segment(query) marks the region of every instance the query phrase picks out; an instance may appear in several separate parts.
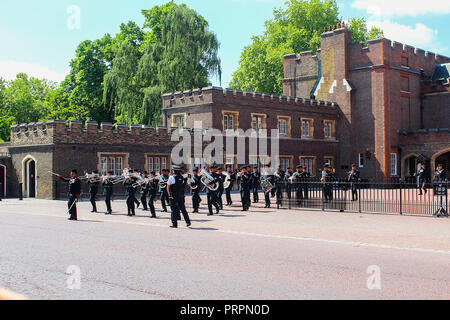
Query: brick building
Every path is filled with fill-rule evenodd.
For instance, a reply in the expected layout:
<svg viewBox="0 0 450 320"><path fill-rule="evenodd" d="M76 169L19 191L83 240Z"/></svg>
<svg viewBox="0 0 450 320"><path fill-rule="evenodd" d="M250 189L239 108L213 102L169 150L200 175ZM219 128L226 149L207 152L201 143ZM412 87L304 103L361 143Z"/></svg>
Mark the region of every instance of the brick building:
<svg viewBox="0 0 450 320"><path fill-rule="evenodd" d="M449 167L450 138L448 129L450 125L449 58L438 55L385 39L371 40L365 48L360 44L351 42L351 33L342 23L322 33L321 47L315 56L312 51L284 56L285 79L283 84L285 95L308 97L335 102L339 105L340 117L337 128L340 137L339 154L341 164L358 163L363 176L374 177L378 179L413 175L418 161L425 161L433 172L438 159Z"/></svg>
<svg viewBox="0 0 450 320"><path fill-rule="evenodd" d="M12 197L17 196L20 182L25 197L58 198L65 196L66 187L51 176L48 171L67 173L74 167L82 173L96 169L101 171L112 170L119 174L124 166L155 171L172 165L171 152L176 143L172 139L175 128L193 128L196 121L201 121L204 129L214 128L224 132L253 129L257 132L264 129L277 129L280 135L278 164L285 168L303 164L313 175L318 175L323 163L329 163L336 168L337 174L343 176L353 162L358 164L363 177L381 179L411 176L415 173L418 161L425 161L431 175L437 162L442 162L450 170L450 89L449 82L450 59L384 39L372 40L365 49L360 44L351 42L351 32L342 24L323 32L321 47L315 56L311 51L284 56L284 96L236 91L212 87L183 92L165 94L162 99L164 127L158 128L134 125L129 128L123 125L88 123L71 122L67 128L65 121L52 121L44 123L18 125L11 127L11 142L0 145L0 192ZM246 155L240 162L262 165L268 161L267 157L259 157L253 153L254 141L246 138ZM238 165L237 149L224 154L223 164ZM188 165L202 165L209 160L197 154L194 146Z"/></svg>

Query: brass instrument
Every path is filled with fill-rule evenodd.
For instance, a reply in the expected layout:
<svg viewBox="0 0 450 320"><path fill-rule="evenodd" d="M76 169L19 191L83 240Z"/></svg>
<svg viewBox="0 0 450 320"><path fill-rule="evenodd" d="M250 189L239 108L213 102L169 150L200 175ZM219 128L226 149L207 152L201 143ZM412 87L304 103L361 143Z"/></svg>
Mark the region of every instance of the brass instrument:
<svg viewBox="0 0 450 320"><path fill-rule="evenodd" d="M159 185L161 189L165 189L167 187L167 183L169 179L169 177L167 177L167 178L162 175L158 174L156 178L159 180Z"/></svg>
<svg viewBox="0 0 450 320"><path fill-rule="evenodd" d="M228 189L230 187L232 180L231 182L231 177L230 173L226 172L225 172L222 174L226 176L223 186L224 186L224 189Z"/></svg>
<svg viewBox="0 0 450 320"><path fill-rule="evenodd" d="M183 178L187 180L187 183L192 190L196 190L198 187L198 185L194 186L191 185L195 182L192 175L190 174L185 174L184 173Z"/></svg>
<svg viewBox="0 0 450 320"><path fill-rule="evenodd" d="M219 184L219 183L214 183L214 180L213 176L203 168L200 173L202 185L203 183L209 190L214 192L218 190L220 185ZM211 185L213 183L215 184Z"/></svg>

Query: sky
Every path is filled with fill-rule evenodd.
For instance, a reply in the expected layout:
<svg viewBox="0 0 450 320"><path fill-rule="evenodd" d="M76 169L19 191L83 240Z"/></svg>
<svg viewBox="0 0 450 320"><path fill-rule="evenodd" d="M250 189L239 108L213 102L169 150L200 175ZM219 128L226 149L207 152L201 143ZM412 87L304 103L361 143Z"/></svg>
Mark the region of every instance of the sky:
<svg viewBox="0 0 450 320"><path fill-rule="evenodd" d="M114 35L119 31L120 24L132 20L141 25L144 21L141 10L165 3L169 0L72 0L0 0L0 77L9 80L14 79L17 73L24 72L34 77L45 78L59 82L68 74L70 60L74 57L76 48L81 41L97 39L107 33ZM450 13L450 0L337 0L343 21L353 17L365 17L369 25L379 26L384 30L386 38L450 57L450 35L449 31ZM175 3L185 3L206 18L210 25L210 29L216 34L221 45L219 53L222 63L223 74L221 83L216 79L211 79L213 85L227 87L232 78L233 72L238 68L240 55L245 46L251 44L252 36L263 34L265 21L272 18L274 8L284 7L284 0L182 0Z"/></svg>

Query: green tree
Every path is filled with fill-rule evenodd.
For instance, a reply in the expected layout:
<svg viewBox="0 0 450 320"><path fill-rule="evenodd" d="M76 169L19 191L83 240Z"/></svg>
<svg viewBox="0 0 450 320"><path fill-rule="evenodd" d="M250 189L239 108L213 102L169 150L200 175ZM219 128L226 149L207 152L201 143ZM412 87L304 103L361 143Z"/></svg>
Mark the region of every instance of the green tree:
<svg viewBox="0 0 450 320"><path fill-rule="evenodd" d="M320 46L322 33L324 29L339 22L339 11L335 0L287 0L284 8L274 9L273 18L265 23L265 32L260 36L253 37L251 45L244 48L240 58L239 65L229 85L233 89L278 94L283 93L282 82L284 76L283 65L283 55L311 50L315 53ZM356 32L353 36L355 41L366 41L382 34L380 29L373 28L368 32L364 19L353 19L353 28Z"/></svg>
<svg viewBox="0 0 450 320"><path fill-rule="evenodd" d="M370 40L384 37L384 32L379 28L373 27L368 31L366 19L362 18L358 19L357 18L353 18L348 20L347 28L352 31L352 42L359 42L363 44L363 46L367 46L368 40Z"/></svg>
<svg viewBox="0 0 450 320"><path fill-rule="evenodd" d="M220 60L217 55L219 46L216 36L208 28L208 24L206 20L184 4L180 5L170 2L161 6L156 6L149 10L142 10L145 20L143 28L144 33L140 32L135 27L129 28L135 36L131 42L128 37L115 38L120 44L112 62L112 69L105 75L104 84L103 101L106 106L114 107L116 120L127 124L136 123L159 125L161 121L161 92L169 92L182 91L208 85L210 76L216 76L221 77Z"/></svg>

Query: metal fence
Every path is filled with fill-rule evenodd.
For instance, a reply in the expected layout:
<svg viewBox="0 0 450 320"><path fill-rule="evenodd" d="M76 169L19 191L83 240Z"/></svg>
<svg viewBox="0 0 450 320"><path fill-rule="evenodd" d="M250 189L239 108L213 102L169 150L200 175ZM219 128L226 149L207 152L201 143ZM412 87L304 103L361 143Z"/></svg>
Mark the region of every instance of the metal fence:
<svg viewBox="0 0 450 320"><path fill-rule="evenodd" d="M421 194L417 183L401 181L383 183L366 181L362 182L350 183L344 180L337 180L324 183L319 180L306 179L299 182L278 182L275 193L278 208L299 209L332 210L365 213L380 213L409 215L432 216L443 209L448 213L448 193L449 181L437 183L430 182L425 185L426 189Z"/></svg>

